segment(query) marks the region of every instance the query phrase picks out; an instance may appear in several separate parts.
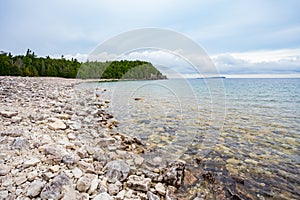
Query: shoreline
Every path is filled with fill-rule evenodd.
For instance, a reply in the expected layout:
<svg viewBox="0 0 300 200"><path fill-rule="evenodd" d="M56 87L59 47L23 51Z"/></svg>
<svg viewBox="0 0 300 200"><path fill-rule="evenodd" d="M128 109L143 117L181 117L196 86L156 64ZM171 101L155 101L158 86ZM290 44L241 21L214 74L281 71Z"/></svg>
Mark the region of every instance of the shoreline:
<svg viewBox="0 0 300 200"><path fill-rule="evenodd" d="M233 195L238 196L233 192L228 196L227 188L215 180L210 173L205 172L201 169L194 171L186 165L186 161L178 160L168 163L158 156L149 160L143 158L143 152L149 151L140 139L127 136L116 130L118 123L115 119L107 110L110 102L96 95L93 89L83 89L78 92L74 90L74 86L86 80L68 79L52 77L0 77L1 88L0 115L0 199L29 199L33 198L42 199L164 199L209 199L216 195L220 199L230 199ZM201 186L197 186L197 189L187 190L198 184L201 180Z"/></svg>

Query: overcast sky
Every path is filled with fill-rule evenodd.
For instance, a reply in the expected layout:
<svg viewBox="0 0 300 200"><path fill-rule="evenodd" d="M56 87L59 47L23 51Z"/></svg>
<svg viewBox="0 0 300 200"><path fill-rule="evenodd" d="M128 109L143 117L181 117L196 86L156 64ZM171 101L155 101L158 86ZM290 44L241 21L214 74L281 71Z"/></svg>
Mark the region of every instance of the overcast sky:
<svg viewBox="0 0 300 200"><path fill-rule="evenodd" d="M135 29L148 27L165 28L173 30L183 34L196 42L206 51L222 74L271 74L286 73L300 74L300 0L254 0L250 1L242 0L145 0L88 0L84 1L74 0L53 0L49 1L31 0L0 0L0 22L1 26L0 45L0 50L17 54L24 54L29 47L40 56L57 56L64 55L68 57L73 56L84 58L100 44L112 37L121 33ZM156 59L171 58L162 53L160 58L156 55ZM151 58L151 53L146 52Z"/></svg>

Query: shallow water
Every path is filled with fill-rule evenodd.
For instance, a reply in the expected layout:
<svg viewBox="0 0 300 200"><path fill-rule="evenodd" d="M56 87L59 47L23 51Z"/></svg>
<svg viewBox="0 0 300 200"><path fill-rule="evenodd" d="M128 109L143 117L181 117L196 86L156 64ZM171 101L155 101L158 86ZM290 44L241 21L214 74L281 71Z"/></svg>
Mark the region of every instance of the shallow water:
<svg viewBox="0 0 300 200"><path fill-rule="evenodd" d="M146 156L154 156L159 155L170 161L179 158L184 159L195 169L202 167L209 171L226 183L231 182L223 175L242 177L245 181L243 187L245 191L260 199L271 199L275 198L282 199L300 199L300 155L300 79L190 79L185 80L135 81L96 83L84 83L79 87L93 87L102 99L111 99L111 111L120 123L118 127L120 131L129 135L138 137L153 151ZM199 164L194 162L195 158L202 160Z"/></svg>

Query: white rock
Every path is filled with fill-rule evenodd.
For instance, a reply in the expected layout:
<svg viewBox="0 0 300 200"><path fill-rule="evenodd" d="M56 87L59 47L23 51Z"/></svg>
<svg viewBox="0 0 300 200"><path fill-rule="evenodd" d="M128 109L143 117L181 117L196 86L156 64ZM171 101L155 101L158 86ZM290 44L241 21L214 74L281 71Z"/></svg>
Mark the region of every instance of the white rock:
<svg viewBox="0 0 300 200"><path fill-rule="evenodd" d="M121 191L117 194L115 198L117 199L115 200L123 200L125 196L126 192L127 191L123 190Z"/></svg>
<svg viewBox="0 0 300 200"><path fill-rule="evenodd" d="M93 194L96 190L98 186L99 182L98 177L95 177L91 182L90 189L89 187L88 194Z"/></svg>
<svg viewBox="0 0 300 200"><path fill-rule="evenodd" d="M44 183L40 180L36 180L32 182L29 186L27 190L26 196L33 197L35 197L39 195L44 185Z"/></svg>
<svg viewBox="0 0 300 200"><path fill-rule="evenodd" d="M63 198L60 200L74 200L78 198L76 197L80 195L79 194L75 189L70 186L63 186L62 189Z"/></svg>
<svg viewBox="0 0 300 200"><path fill-rule="evenodd" d="M120 190L118 186L115 184L108 184L108 191L110 195L114 195L118 194Z"/></svg>
<svg viewBox="0 0 300 200"><path fill-rule="evenodd" d="M54 173L59 171L60 168L59 165L55 165L50 167L49 166L49 170Z"/></svg>
<svg viewBox="0 0 300 200"><path fill-rule="evenodd" d="M17 123L21 122L22 118L23 117L13 116L11 119L11 120L13 123Z"/></svg>
<svg viewBox="0 0 300 200"><path fill-rule="evenodd" d="M10 172L10 168L6 165L2 164L0 164L0 176L3 176L9 173Z"/></svg>
<svg viewBox="0 0 300 200"><path fill-rule="evenodd" d="M8 194L9 195L7 190L3 191L0 191L0 199L4 199L8 198Z"/></svg>
<svg viewBox="0 0 300 200"><path fill-rule="evenodd" d="M34 171L30 172L27 174L27 178L29 181L33 181L38 175L38 173L35 169Z"/></svg>
<svg viewBox="0 0 300 200"><path fill-rule="evenodd" d="M80 169L76 167L76 168L73 169L72 172L75 178L77 178L77 179L81 177L83 173Z"/></svg>
<svg viewBox="0 0 300 200"><path fill-rule="evenodd" d="M55 122L51 123L48 124L49 129L54 130L63 130L67 128L65 123L64 122L60 120L56 120Z"/></svg>
<svg viewBox="0 0 300 200"><path fill-rule="evenodd" d="M25 174L20 174L19 176L15 178L15 181L16 185L20 185L27 181L27 178Z"/></svg>
<svg viewBox="0 0 300 200"><path fill-rule="evenodd" d="M113 200L113 199L108 193L104 192L105 193L102 193L96 196L93 200Z"/></svg>
<svg viewBox="0 0 300 200"><path fill-rule="evenodd" d="M0 114L5 117L10 118L14 116L18 115L18 112L14 111L0 111Z"/></svg>
<svg viewBox="0 0 300 200"><path fill-rule="evenodd" d="M161 183L157 183L155 186L155 189L159 194L164 195L166 194L166 190L165 186Z"/></svg>
<svg viewBox="0 0 300 200"><path fill-rule="evenodd" d="M40 161L38 158L33 158L24 162L24 167L29 167L37 165Z"/></svg>

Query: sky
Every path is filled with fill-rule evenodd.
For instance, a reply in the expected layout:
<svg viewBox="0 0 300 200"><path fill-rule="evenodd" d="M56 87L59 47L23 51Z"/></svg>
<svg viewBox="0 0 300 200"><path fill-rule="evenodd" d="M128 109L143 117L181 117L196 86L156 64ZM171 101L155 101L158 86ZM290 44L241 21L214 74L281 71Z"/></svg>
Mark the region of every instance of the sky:
<svg viewBox="0 0 300 200"><path fill-rule="evenodd" d="M203 48L214 63L221 74L232 75L261 74L292 74L300 77L300 0L294 0L185 0L88 0L84 1L78 0L53 0L49 1L29 0L0 0L0 51L10 52L14 54L24 54L28 48L32 50L39 56L46 56L59 57L63 55L68 58L73 57L83 60L98 46L113 37L122 33L136 29L152 27L171 30L186 36ZM142 57L147 55L148 60L176 66L184 65L182 61L176 64L174 55L166 55L166 52L153 52L145 51L135 56ZM183 73L192 73L188 70L181 69Z"/></svg>

